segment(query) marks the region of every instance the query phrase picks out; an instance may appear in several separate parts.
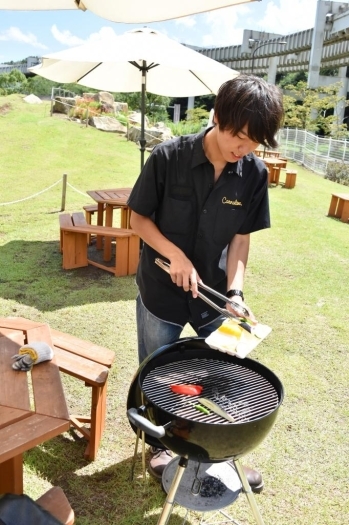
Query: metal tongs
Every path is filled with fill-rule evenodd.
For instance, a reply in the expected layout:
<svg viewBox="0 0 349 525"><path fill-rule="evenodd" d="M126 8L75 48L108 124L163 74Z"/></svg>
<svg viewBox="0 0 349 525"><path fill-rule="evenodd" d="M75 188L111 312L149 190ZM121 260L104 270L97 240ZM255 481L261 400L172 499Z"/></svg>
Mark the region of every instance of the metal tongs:
<svg viewBox="0 0 349 525"><path fill-rule="evenodd" d="M218 292L206 285L202 282L198 282L198 286L213 295L229 304L233 307L236 312L238 312L239 316L235 315L225 308L218 306L215 302L211 300L198 290L198 297L200 298L213 308L224 316L233 319L238 322L240 326L251 334L255 334L254 327L245 321L251 319L249 310L241 305L228 298L224 295ZM161 268L168 273L170 273L170 264L166 262L159 258L155 258L155 263Z"/></svg>

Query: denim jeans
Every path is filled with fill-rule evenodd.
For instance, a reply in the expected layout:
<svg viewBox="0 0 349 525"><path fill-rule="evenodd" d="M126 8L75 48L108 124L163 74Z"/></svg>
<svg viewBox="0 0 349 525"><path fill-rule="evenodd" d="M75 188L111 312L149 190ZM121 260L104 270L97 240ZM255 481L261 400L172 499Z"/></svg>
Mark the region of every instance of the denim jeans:
<svg viewBox="0 0 349 525"><path fill-rule="evenodd" d="M184 327L180 325L162 320L153 315L147 310L142 301L139 294L136 301L137 332L138 340L138 349L139 363L141 364L146 357L162 346L173 343L178 340ZM221 325L224 317L220 315L216 320L202 327L197 332L198 337L207 337Z"/></svg>

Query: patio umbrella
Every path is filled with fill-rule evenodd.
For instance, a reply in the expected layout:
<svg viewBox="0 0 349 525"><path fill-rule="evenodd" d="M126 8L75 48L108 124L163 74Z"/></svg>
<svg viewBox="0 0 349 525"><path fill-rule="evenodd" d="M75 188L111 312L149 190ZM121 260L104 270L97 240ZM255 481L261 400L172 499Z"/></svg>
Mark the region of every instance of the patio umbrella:
<svg viewBox="0 0 349 525"><path fill-rule="evenodd" d="M222 83L237 76L238 72L223 65L169 38L157 31L141 27L118 36L110 35L97 41L42 57L42 63L31 68L30 71L50 80L63 83L75 83L99 90L115 92L141 92L141 167L143 167L145 144L144 134L145 122L145 98L146 88L149 92L159 95L171 97L183 97L198 96L217 93Z"/></svg>
<svg viewBox="0 0 349 525"><path fill-rule="evenodd" d="M125 1L105 0L0 0L0 9L7 10L66 10L79 9L84 11L88 10L101 17L115 22L132 23L144 23L168 20L239 4L258 0L176 0L171 2L164 0L129 0Z"/></svg>

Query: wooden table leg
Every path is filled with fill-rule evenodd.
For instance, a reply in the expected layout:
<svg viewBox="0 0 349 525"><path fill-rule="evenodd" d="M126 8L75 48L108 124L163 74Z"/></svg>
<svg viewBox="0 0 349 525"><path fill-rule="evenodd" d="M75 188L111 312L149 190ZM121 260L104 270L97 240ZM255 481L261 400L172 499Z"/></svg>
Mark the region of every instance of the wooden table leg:
<svg viewBox="0 0 349 525"><path fill-rule="evenodd" d="M130 221L131 211L129 207L127 206L121 208L121 228L131 229L130 226Z"/></svg>
<svg viewBox="0 0 349 525"><path fill-rule="evenodd" d="M346 201L342 200L343 204L342 206L341 213L340 218L341 216L341 221L347 223L349 219L349 202L347 199Z"/></svg>
<svg viewBox="0 0 349 525"><path fill-rule="evenodd" d="M339 200L337 196L333 195L332 196L328 213L328 216L336 217L336 211L338 200Z"/></svg>
<svg viewBox="0 0 349 525"><path fill-rule="evenodd" d="M97 225L99 226L103 226L104 205L103 203L102 203L98 203L97 218ZM102 240L103 242L102 236L98 235L96 241L96 245L97 249L101 250L102 248Z"/></svg>
<svg viewBox="0 0 349 525"><path fill-rule="evenodd" d="M0 463L0 494L8 493L19 494L17 495L23 494L23 456L24 455L20 454L4 462Z"/></svg>
<svg viewBox="0 0 349 525"><path fill-rule="evenodd" d="M280 172L280 167L276 167L275 165L274 170L274 182L277 186L279 184Z"/></svg>
<svg viewBox="0 0 349 525"><path fill-rule="evenodd" d="M111 259L111 254L112 238L110 237L105 237L104 242L104 255L103 257L104 261L110 261ZM113 225L113 206L111 205L106 204L105 215L106 213L105 222L105 226L108 227L112 227Z"/></svg>

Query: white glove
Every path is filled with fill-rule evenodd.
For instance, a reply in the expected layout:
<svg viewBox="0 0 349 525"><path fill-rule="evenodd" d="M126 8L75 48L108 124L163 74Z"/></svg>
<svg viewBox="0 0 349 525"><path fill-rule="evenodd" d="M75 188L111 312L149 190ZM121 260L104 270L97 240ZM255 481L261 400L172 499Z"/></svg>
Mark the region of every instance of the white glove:
<svg viewBox="0 0 349 525"><path fill-rule="evenodd" d="M31 370L32 366L46 360L51 360L54 354L52 348L45 342L38 341L30 344L26 344L19 349L19 353L11 357L16 361L12 364L12 368L16 370L28 371Z"/></svg>

